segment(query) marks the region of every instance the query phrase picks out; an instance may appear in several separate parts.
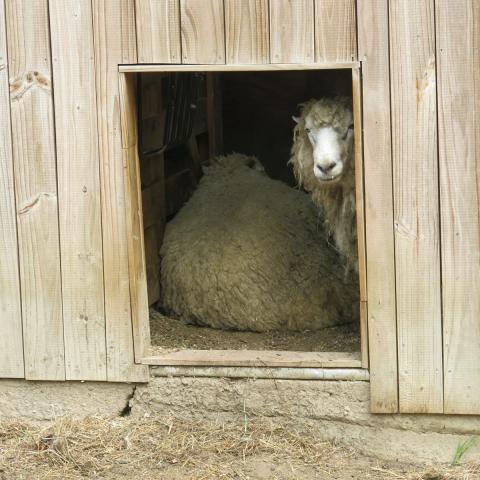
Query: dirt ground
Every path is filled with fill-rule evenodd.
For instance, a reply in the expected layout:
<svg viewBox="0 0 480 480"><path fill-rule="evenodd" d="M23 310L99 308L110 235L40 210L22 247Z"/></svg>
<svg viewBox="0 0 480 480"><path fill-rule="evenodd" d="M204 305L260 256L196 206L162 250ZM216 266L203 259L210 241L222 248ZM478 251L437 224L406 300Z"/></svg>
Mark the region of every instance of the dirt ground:
<svg viewBox="0 0 480 480"><path fill-rule="evenodd" d="M295 431L294 427L280 427L266 421L245 419L243 424L197 423L171 417L137 420L131 417L120 417L113 420L89 419L81 421L64 418L52 423L38 425L22 423L0 423L0 479L30 480L83 479L146 479L196 480L219 479L258 480L371 479L440 480L461 479L468 480L480 478L480 465L453 466L428 468L405 464L387 464L373 458L364 457L356 451L316 439L311 433L307 436Z"/></svg>
<svg viewBox="0 0 480 480"><path fill-rule="evenodd" d="M282 350L316 352L328 351L345 352L354 352L360 350L360 337L358 325L351 324L314 331L296 332L288 332L284 331L263 333L220 330L192 325L187 325L178 320L167 317L154 309L150 309L151 340L155 350L162 351L168 350L189 349L209 350L220 349L245 350Z"/></svg>

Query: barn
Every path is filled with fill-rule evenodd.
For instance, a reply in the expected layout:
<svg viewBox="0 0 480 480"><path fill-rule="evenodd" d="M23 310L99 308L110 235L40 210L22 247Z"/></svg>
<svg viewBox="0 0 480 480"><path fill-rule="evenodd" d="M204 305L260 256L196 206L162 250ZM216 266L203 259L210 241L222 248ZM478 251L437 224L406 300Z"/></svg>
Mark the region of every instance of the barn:
<svg viewBox="0 0 480 480"><path fill-rule="evenodd" d="M480 5L474 0L67 0L0 0L0 258L0 378L25 381L148 383L156 375L247 377L321 381L368 381L371 414L480 414L480 232L478 171L480 154ZM149 307L158 297L158 252L166 220L195 188L200 159L224 151L224 143L235 144L234 119L249 117L241 107L249 99L265 110L264 119L280 114L290 119L286 98L295 105L309 95L339 93L336 88L353 95L359 268L359 346L357 351L269 351L179 348L163 353L151 348ZM181 122L166 129L168 113L162 91L194 81L199 94L194 108L203 111L202 121L193 124L186 108ZM176 170L163 147L166 135L172 144L182 137L185 148ZM271 163L272 175L285 175Z"/></svg>

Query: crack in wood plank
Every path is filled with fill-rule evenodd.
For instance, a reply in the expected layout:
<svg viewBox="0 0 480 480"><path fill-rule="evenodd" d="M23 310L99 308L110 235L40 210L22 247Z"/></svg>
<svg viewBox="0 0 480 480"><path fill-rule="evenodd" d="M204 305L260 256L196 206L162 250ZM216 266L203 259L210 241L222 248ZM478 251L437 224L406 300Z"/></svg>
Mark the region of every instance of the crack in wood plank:
<svg viewBox="0 0 480 480"><path fill-rule="evenodd" d="M31 200L21 205L18 211L18 215L23 215L31 212L34 208L34 207L38 205L42 198L51 198L55 200L57 198L56 194L47 192L40 192Z"/></svg>

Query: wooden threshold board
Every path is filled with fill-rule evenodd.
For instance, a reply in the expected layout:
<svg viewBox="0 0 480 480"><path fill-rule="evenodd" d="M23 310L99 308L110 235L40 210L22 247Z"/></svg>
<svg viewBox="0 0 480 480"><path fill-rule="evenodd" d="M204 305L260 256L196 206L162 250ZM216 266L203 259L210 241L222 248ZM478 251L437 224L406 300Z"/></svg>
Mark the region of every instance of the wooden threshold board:
<svg viewBox="0 0 480 480"><path fill-rule="evenodd" d="M283 351L213 350L179 350L141 358L141 363L149 365L178 366L222 366L287 367L336 368L362 368L360 352L305 352Z"/></svg>
<svg viewBox="0 0 480 480"><path fill-rule="evenodd" d="M247 71L271 71L306 70L313 70L352 69L360 67L360 62L357 61L353 62L337 62L286 64L237 64L233 65L221 64L146 64L124 65L119 65L119 73L125 73L166 72L222 72Z"/></svg>

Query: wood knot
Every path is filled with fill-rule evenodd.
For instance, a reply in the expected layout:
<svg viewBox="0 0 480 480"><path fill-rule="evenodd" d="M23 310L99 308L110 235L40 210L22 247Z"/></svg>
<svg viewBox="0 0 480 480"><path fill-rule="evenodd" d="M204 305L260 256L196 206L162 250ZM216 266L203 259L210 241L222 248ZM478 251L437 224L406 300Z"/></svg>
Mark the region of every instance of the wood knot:
<svg viewBox="0 0 480 480"><path fill-rule="evenodd" d="M50 92L50 78L37 71L27 72L20 76L10 80L10 94L12 100L18 100L22 97L32 88L39 88L45 91Z"/></svg>
<svg viewBox="0 0 480 480"><path fill-rule="evenodd" d="M418 240L418 233L415 227L403 220L396 220L394 224L395 231L398 237L405 238L403 239L414 241Z"/></svg>
<svg viewBox="0 0 480 480"><path fill-rule="evenodd" d="M56 194L48 192L40 192L33 197L29 199L19 206L18 211L17 210L18 215L24 215L29 213L33 210L40 205L41 200L50 200L48 199L56 200Z"/></svg>
<svg viewBox="0 0 480 480"><path fill-rule="evenodd" d="M50 88L50 82L49 78L37 72L35 72L36 80L37 84L41 87L48 89Z"/></svg>

